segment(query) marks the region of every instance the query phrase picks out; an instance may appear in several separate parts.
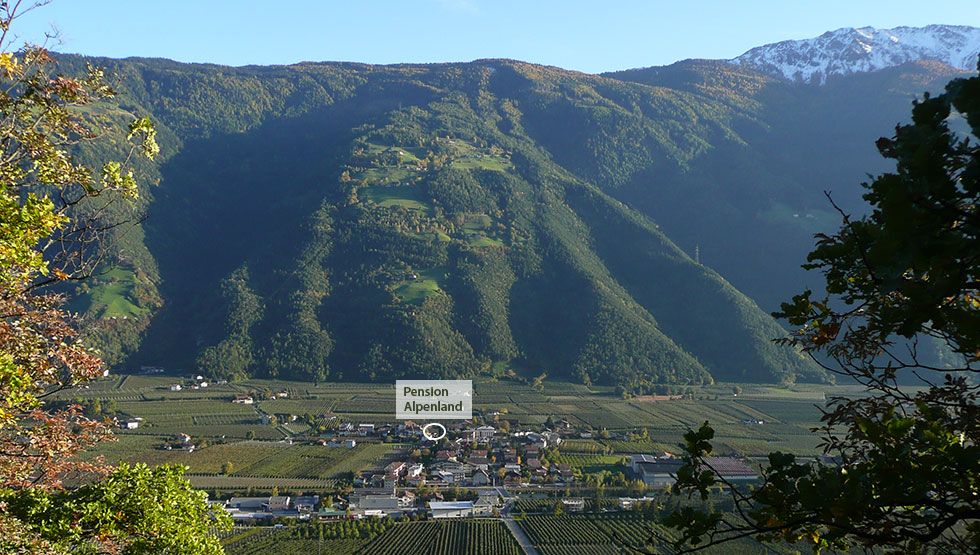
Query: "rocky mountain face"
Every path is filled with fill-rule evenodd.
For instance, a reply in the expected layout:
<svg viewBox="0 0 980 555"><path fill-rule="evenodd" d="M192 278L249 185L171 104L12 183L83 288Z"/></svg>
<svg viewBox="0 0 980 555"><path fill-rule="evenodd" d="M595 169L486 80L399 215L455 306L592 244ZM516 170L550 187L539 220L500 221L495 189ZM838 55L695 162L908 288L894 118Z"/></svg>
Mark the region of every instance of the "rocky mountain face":
<svg viewBox="0 0 980 555"><path fill-rule="evenodd" d="M769 75L779 76L795 82L824 84L829 78L879 70L915 61L938 61L958 69L971 70L977 68L977 59L980 54L980 28L950 25L931 25L923 27L898 27L891 29L877 29L872 27L844 28L827 32L813 39L792 40L756 47L729 61L736 64L753 68Z"/></svg>

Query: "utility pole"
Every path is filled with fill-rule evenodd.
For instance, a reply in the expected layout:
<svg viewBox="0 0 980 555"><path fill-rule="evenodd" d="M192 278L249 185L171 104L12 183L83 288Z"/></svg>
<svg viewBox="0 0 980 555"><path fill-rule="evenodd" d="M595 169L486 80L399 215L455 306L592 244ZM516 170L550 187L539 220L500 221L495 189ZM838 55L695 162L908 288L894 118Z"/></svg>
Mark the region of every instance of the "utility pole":
<svg viewBox="0 0 980 555"><path fill-rule="evenodd" d="M695 252L695 262L700 265L699 254L699 245L696 245Z"/></svg>

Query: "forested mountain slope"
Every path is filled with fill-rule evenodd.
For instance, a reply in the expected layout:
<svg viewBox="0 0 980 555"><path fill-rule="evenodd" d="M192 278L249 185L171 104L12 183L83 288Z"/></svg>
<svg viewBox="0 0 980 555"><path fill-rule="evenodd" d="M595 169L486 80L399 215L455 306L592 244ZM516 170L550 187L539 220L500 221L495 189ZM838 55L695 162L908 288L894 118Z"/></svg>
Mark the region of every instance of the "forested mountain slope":
<svg viewBox="0 0 980 555"><path fill-rule="evenodd" d="M889 168L874 146L878 137L891 135L896 124L906 119L912 101L926 91L939 92L949 80L966 73L935 61L913 62L875 72L830 78L824 85L800 85L720 61L690 60L664 67L620 72L606 76L661 87L683 90L697 97L739 108L755 118L752 125L738 127L740 141L718 144L690 167L656 183L646 173L636 173L619 191L616 197L655 219L664 231L688 253L699 247L701 261L715 269L770 312L805 287L818 288L820 279L807 275L799 267L813 246L813 234L837 229L841 218L824 194L828 192L843 211L857 214L865 209L860 183Z"/></svg>
<svg viewBox="0 0 980 555"><path fill-rule="evenodd" d="M931 87L953 74L947 66L913 66L865 82L841 80L837 89L793 86L728 64L695 61L603 77L505 60L452 64L385 66L334 63L232 68L138 59L98 60L121 79L119 110L149 114L159 124L164 155L159 165L142 168L144 220L115 242L117 270L80 289L73 306L101 322L92 339L121 365L156 364L226 376L252 375L323 379L468 376L510 365L526 375L549 374L647 392L657 384L728 380L823 379L822 371L796 354L770 342L783 331L741 288L750 292L769 310L778 296L801 286L792 269L801 262L816 220L834 225L820 193L829 181L849 179L843 202L854 199L857 179L850 172L873 167L873 143L857 147L854 130L885 133L900 115L863 113L863 103L891 102L903 114L912 92ZM70 73L90 59L63 55L60 69ZM868 89L870 93L841 105L838 100ZM697 245L704 265L691 258Z"/></svg>

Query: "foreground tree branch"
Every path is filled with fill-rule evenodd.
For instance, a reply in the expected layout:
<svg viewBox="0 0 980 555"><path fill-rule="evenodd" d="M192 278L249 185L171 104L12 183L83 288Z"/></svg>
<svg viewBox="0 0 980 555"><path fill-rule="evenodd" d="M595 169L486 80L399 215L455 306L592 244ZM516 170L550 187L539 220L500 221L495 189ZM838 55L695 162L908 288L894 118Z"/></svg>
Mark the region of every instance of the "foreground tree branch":
<svg viewBox="0 0 980 555"><path fill-rule="evenodd" d="M758 488L741 494L730 484L738 522L732 525L722 513L685 509L674 513L664 522L681 532L673 547L687 551L750 536L765 542L807 542L816 552L826 548L846 549L855 546L899 553L980 551L980 390L974 379L980 360L980 147L950 130L948 123L953 112L965 119L975 137L980 136L980 77L953 80L941 95L915 102L911 124L897 126L894 137L876 142L881 155L896 162L896 169L864 185L872 213L858 220L839 210L844 224L835 235L820 234L804 268L821 271L826 281L827 297L815 300L809 290L791 299L775 316L785 318L796 330L776 341L807 354L830 371L863 385L868 395L857 398L830 398L818 427L824 451L840 462L828 465L799 461L792 455L771 453ZM704 460L711 450L712 428L707 424L685 436L686 463L677 474L675 493L705 497L718 480ZM949 368L920 362L919 338L926 336L938 341L962 362ZM917 375L925 386L916 390L900 387L901 378Z"/></svg>
<svg viewBox="0 0 980 555"><path fill-rule="evenodd" d="M146 119L135 119L126 130L109 130L92 115L115 94L101 69L89 66L85 77L73 78L53 73L54 62L43 47L28 46L12 53L10 27L19 15L45 2L0 2L0 553L37 553L221 553L220 545L208 533L209 527L229 524L224 512L210 513L203 494L191 490L179 467L114 469L100 460L79 460L77 454L112 437L108 422L85 418L79 406L54 406L45 399L103 375L103 361L80 342L72 318L61 307L64 299L47 286L86 277L103 262L108 233L122 223L110 216L110 207L136 197L138 191L129 162L137 155L152 158L158 154L153 125ZM83 142L100 140L107 131L121 132L130 143L122 162L108 161L93 169L75 159L72 149Z"/></svg>

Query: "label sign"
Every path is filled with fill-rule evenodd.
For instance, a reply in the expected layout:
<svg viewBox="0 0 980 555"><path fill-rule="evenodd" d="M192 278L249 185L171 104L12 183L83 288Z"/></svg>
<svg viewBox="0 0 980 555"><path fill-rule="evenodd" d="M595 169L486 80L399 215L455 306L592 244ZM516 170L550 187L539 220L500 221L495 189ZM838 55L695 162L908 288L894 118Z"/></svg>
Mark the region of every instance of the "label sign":
<svg viewBox="0 0 980 555"><path fill-rule="evenodd" d="M396 419L401 420L439 419L462 420L472 419L472 380L396 380Z"/></svg>

